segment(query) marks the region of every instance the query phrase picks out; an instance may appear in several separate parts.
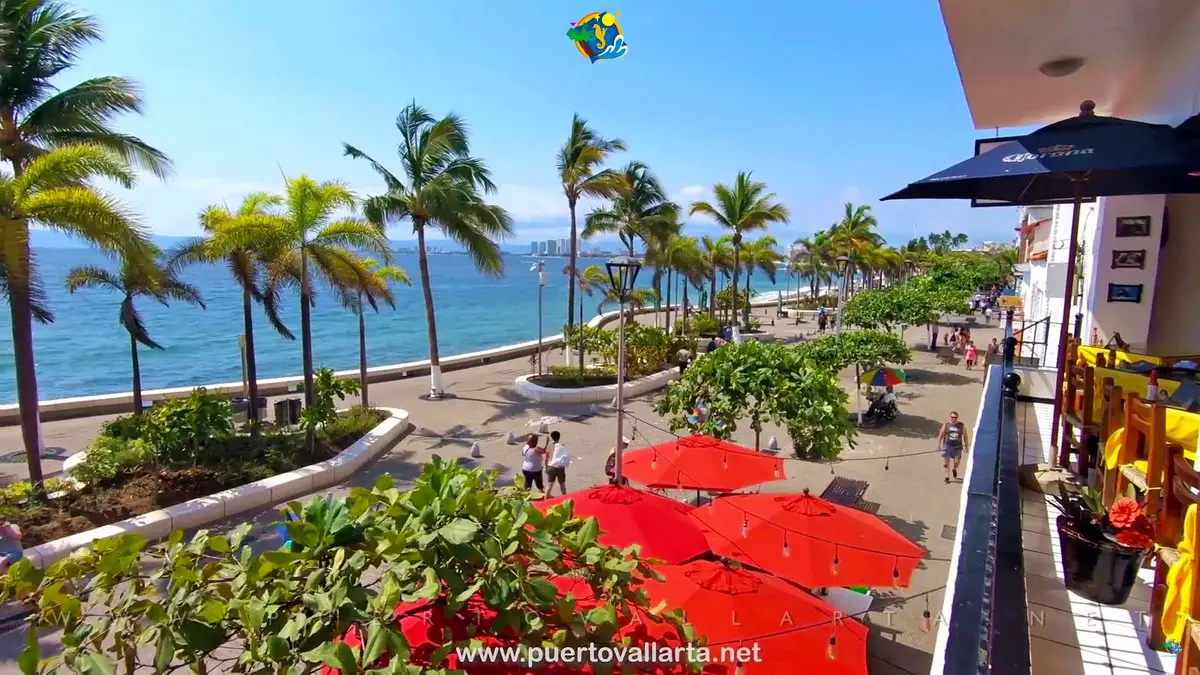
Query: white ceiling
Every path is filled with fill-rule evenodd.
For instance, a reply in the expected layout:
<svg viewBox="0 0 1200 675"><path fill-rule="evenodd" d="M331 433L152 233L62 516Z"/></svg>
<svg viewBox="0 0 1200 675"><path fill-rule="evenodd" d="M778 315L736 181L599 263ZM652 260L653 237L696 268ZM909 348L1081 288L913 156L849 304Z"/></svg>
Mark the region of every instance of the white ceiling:
<svg viewBox="0 0 1200 675"><path fill-rule="evenodd" d="M1081 100L1095 100L1098 114L1108 114L1119 102L1123 91L1131 89L1154 55L1157 43L1169 32L1173 23L1195 7L1200 0L940 0L942 13L976 129L1009 128L1043 124L1077 113ZM1041 63L1069 57L1082 57L1087 61L1075 74L1060 78L1047 77L1038 70Z"/></svg>

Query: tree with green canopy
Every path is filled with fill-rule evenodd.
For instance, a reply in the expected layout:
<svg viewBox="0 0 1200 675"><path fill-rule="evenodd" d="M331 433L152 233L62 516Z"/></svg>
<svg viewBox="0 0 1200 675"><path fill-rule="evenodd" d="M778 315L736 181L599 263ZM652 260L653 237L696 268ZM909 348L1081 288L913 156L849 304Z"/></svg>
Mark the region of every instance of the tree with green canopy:
<svg viewBox="0 0 1200 675"><path fill-rule="evenodd" d="M741 344L729 343L698 358L655 404L655 412L666 417L672 431L686 430L729 440L743 419L748 417L751 429L755 432L755 447L759 449L761 431L766 423L785 427L799 457L813 459L835 459L846 445L852 447L855 432L847 410L848 394L839 386L834 373L815 365L797 350L787 345L749 341ZM708 414L695 423L688 418L701 400Z"/></svg>
<svg viewBox="0 0 1200 675"><path fill-rule="evenodd" d="M369 307L378 313L378 303L383 302L395 310L395 300L390 288L392 283L411 285L411 279L401 267L393 265L381 265L369 257L362 261L370 272L367 284L354 289L354 293L343 295L347 309L354 313L358 320L359 354L359 388L360 404L365 407L369 407L369 396L367 370L368 366L365 315L365 309Z"/></svg>
<svg viewBox="0 0 1200 675"><path fill-rule="evenodd" d="M0 161L6 164L16 192L5 191L5 226L0 234L0 283L9 302L16 384L22 436L31 482L40 495L42 482L39 401L33 341L33 323L52 323L30 243L30 226L62 232L108 253L131 256L145 244L132 213L88 180L105 177L128 189L135 182L131 166L143 168L162 178L173 170L165 155L136 137L116 130L112 123L124 113L142 113L143 101L135 83L123 77L95 76L66 87L56 86L57 77L77 66L82 49L100 39L100 28L92 17L71 10L66 4L50 0L0 0ZM36 186L23 177L36 161L55 148L85 145L94 149L71 155L58 155L42 164ZM105 158L91 161L105 151Z"/></svg>
<svg viewBox="0 0 1200 675"><path fill-rule="evenodd" d="M911 361L911 352L901 337L889 332L873 330L846 331L841 334L826 334L814 340L808 340L793 347L802 357L821 369L836 374L855 364L865 370L891 365L903 365Z"/></svg>
<svg viewBox="0 0 1200 675"><path fill-rule="evenodd" d="M446 397L441 370L435 307L426 246L427 229L433 228L462 246L478 271L488 276L503 276L503 257L498 241L513 234L512 219L504 209L485 200L485 196L496 191L486 162L471 154L467 123L453 112L439 119L414 102L402 109L395 122L401 138L398 148L402 178L354 146L344 145L345 155L366 161L384 181L387 192L365 199L364 214L382 232L387 225L408 219L417 238L418 265L425 307L430 358L430 390L428 398L436 400Z"/></svg>
<svg viewBox="0 0 1200 675"><path fill-rule="evenodd" d="M155 349L163 349L162 345L152 339L135 304L136 298L149 298L167 307L173 300L206 308L201 295L196 287L180 280L169 266L162 266L146 261L140 255L136 258L123 260L118 273L97 266L89 265L77 266L68 271L65 281L65 289L72 294L84 288L99 289L115 292L122 296L119 308L119 323L129 334L132 375L134 415L140 415L143 410L142 388L138 350L139 344Z"/></svg>

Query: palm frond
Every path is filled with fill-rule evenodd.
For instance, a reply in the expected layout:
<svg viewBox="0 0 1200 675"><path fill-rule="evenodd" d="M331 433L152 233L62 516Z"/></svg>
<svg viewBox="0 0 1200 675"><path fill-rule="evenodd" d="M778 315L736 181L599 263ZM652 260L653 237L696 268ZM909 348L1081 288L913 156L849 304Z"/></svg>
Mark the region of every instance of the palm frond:
<svg viewBox="0 0 1200 675"><path fill-rule="evenodd" d="M124 285L119 276L111 271L96 266L85 265L75 267L68 271L64 284L67 291L72 294L83 288L97 288L124 292Z"/></svg>
<svg viewBox="0 0 1200 675"><path fill-rule="evenodd" d="M56 149L55 151L42 154L27 165L23 174L13 180L13 188L18 196L44 190L71 187L84 187L91 179L104 178L115 182L126 188L134 187L136 176L127 162L110 151L96 145L80 145Z"/></svg>

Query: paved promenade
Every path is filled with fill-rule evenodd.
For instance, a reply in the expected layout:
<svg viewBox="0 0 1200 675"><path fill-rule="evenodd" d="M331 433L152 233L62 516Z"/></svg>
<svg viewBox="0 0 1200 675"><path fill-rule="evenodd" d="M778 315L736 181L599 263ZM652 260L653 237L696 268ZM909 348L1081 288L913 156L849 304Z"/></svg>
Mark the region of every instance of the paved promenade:
<svg viewBox="0 0 1200 675"><path fill-rule="evenodd" d="M897 675L928 672L936 633L921 631L922 613L927 607L936 617L946 579L962 484L944 485L934 440L940 424L951 410L957 410L972 431L980 400L982 371L966 372L961 363L927 352L924 327L910 329L905 337L914 347L914 361L906 369L912 380L897 390L902 415L894 422L877 429L862 429L856 448L846 451L833 469L836 475L870 482L864 500L877 506L877 514L930 552L913 579L912 588L876 590L877 599L867 621L871 628L870 671L873 675ZM513 390L513 379L531 371L528 358L446 373L446 388L458 398L430 403L417 398L428 389L427 377L371 385L371 403L409 410L414 428L393 447L333 492L342 494L355 485L370 485L379 474L389 471L401 484L410 480L433 455L457 458L513 477L520 465L519 446L505 443L509 431L519 436L531 431L525 422L540 415L558 415L571 421L557 426L573 453L567 488L581 489L604 481L603 462L616 437L612 406L602 405L596 414L589 413L590 404L539 404L520 399ZM45 424L46 445L63 448L68 454L85 448L106 418L87 418ZM819 495L833 477L829 466L797 461L787 463L788 479L763 486L764 492L798 491L807 487ZM671 435L654 427L666 425L652 411L652 395L626 403L632 415L650 422L637 424L634 448L671 440ZM23 627L0 634L0 673L17 672L15 660L24 640ZM277 516L271 509L237 519L255 521L263 545L273 544L269 525ZM798 326L780 323L772 329L782 338L795 338L816 328L812 322ZM20 449L19 428L0 428L0 451ZM783 429L767 427L762 434L763 444L774 434L788 456L791 446ZM976 329L974 338L981 345L1000 333L996 330ZM753 447L753 432L746 428L736 434L735 441ZM474 442L482 447L483 459L471 460L468 452ZM57 637L49 634L42 639L47 650L57 645ZM853 391L853 370L841 375L849 390ZM755 313L767 325L774 309ZM57 469L56 462L46 461L47 472ZM562 354L556 354L550 363L562 363Z"/></svg>

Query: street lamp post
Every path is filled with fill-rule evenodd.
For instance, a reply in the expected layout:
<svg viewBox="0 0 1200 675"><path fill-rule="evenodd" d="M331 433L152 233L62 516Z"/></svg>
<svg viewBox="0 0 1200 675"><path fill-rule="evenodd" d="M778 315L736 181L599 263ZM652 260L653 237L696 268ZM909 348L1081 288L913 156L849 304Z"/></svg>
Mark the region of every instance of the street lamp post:
<svg viewBox="0 0 1200 675"><path fill-rule="evenodd" d="M622 484L623 474L623 416L625 365L625 344L624 340L625 304L629 293L634 287L641 263L638 259L626 256L615 258L607 262L606 266L612 287L617 292L619 303L616 410L616 448L614 474L615 483Z"/></svg>
<svg viewBox="0 0 1200 675"><path fill-rule="evenodd" d="M543 374L543 350L542 346L543 338L543 290L546 284L545 262L539 259L531 268L530 272L536 272L538 280L538 337L537 360L537 367L539 376Z"/></svg>
<svg viewBox="0 0 1200 675"><path fill-rule="evenodd" d="M836 260L838 268L842 275L840 287L835 330L836 335L840 337L842 333L844 308L848 275L850 266L850 259L846 256L839 256ZM863 415L861 397L861 387L858 376L858 366L856 363L855 395L858 425L863 424Z"/></svg>

